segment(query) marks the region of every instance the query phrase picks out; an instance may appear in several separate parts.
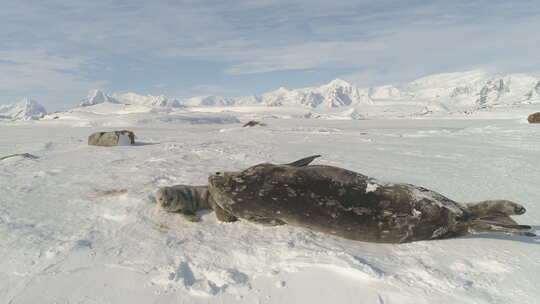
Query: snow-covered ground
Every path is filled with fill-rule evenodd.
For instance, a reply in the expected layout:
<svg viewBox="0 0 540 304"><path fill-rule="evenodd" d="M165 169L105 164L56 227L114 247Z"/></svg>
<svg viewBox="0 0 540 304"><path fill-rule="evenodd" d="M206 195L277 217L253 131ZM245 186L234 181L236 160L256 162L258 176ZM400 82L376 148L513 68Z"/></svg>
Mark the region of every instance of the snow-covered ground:
<svg viewBox="0 0 540 304"><path fill-rule="evenodd" d="M40 158L11 157L0 162L0 303L378 303L535 303L540 297L540 238L497 235L484 235L448 240L418 242L398 245L355 242L288 226L264 227L246 222L221 223L209 212L204 213L202 222L194 223L157 209L152 195L158 187L179 184L206 184L207 176L217 171L240 170L262 162L286 163L312 154L323 154L317 163L343 167L383 180L421 185L463 202L491 199L509 199L523 204L529 212L514 219L520 223L533 225L540 233L540 172L537 165L540 152L540 125L527 124L525 116L540 109L534 105L479 112L466 116L419 119L331 120L298 118L285 108L249 107L152 110L136 105L102 104L48 116L38 121L0 122L0 156L18 153L30 153ZM94 132L121 129L134 130L138 145L106 148L87 145L87 136ZM250 119L262 119L266 126L240 127Z"/></svg>

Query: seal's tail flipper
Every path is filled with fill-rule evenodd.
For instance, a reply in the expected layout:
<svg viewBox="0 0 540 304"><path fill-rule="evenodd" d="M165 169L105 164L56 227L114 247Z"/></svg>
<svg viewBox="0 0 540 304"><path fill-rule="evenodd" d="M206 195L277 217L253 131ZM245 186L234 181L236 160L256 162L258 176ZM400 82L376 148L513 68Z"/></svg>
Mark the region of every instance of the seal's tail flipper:
<svg viewBox="0 0 540 304"><path fill-rule="evenodd" d="M515 235L528 236L533 237L537 235L529 231L533 228L528 225L520 225L518 224L508 216L498 216L496 217L484 218L473 220L471 224L471 228L473 233L498 233Z"/></svg>
<svg viewBox="0 0 540 304"><path fill-rule="evenodd" d="M286 165L298 167L302 167L307 166L314 160L319 157L321 157L321 155L314 155L292 162L293 163L284 164Z"/></svg>
<svg viewBox="0 0 540 304"><path fill-rule="evenodd" d="M529 236L537 236L530 231L533 227L526 225L518 225L509 215L520 215L525 213L526 209L521 204L506 200L489 200L476 203L470 203L465 205L464 211L469 215L471 220L469 228L471 233L495 233L516 235Z"/></svg>
<svg viewBox="0 0 540 304"><path fill-rule="evenodd" d="M501 215L499 215L497 216L483 217L477 220L484 222L485 223L496 223L500 225L520 225L509 216Z"/></svg>

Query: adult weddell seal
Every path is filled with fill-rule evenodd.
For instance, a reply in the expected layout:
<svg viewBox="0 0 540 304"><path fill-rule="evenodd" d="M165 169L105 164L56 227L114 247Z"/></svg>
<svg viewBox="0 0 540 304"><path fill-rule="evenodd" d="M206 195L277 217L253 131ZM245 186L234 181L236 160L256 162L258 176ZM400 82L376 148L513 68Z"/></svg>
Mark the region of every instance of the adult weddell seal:
<svg viewBox="0 0 540 304"><path fill-rule="evenodd" d="M456 202L438 193L428 189L409 184L385 183L358 173L338 167L322 165L308 165L320 155L315 155L287 164L278 165L267 163L256 165L240 172L219 172L209 177L209 184L206 196L210 205L220 220L231 221L238 218L266 225L276 225L289 224L353 240L383 243L401 243L424 240L443 239L482 233L498 233L531 236L536 236L528 230L532 227L518 224L509 216L523 214L526 210L522 205L506 200L492 200L466 204Z"/></svg>

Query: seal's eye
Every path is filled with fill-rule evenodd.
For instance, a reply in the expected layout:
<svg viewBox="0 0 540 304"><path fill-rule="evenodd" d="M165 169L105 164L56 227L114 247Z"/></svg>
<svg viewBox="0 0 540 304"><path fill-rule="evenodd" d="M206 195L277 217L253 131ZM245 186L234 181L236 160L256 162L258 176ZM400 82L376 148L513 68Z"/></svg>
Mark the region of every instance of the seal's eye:
<svg viewBox="0 0 540 304"><path fill-rule="evenodd" d="M215 172L215 175L221 175L223 173L219 172Z"/></svg>

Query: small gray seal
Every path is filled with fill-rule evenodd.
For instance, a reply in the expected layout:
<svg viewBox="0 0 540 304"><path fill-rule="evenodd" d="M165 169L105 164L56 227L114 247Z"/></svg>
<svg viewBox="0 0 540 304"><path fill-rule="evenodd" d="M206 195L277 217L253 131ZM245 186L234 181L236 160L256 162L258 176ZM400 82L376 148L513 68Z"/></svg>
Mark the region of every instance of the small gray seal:
<svg viewBox="0 0 540 304"><path fill-rule="evenodd" d="M535 236L527 225L519 225L509 216L523 214L526 210L522 205L506 200L492 200L466 204L456 202L432 190L410 184L384 183L356 172L337 167L322 165L308 165L319 155L314 155L283 166L269 163L260 164L239 172L217 173L209 177L208 194L217 210L233 219L238 218L266 225L279 225L286 224L303 227L353 240L383 243L401 243L424 240L444 239L482 233L498 233L529 236ZM221 220L228 220L222 216Z"/></svg>
<svg viewBox="0 0 540 304"><path fill-rule="evenodd" d="M182 214L187 220L194 222L200 221L200 217L195 213L198 211L214 209L218 218L223 221L230 222L236 220L233 216L223 213L221 209L215 205L210 196L207 186L175 185L176 186L164 187L159 188L155 195L156 201L161 208L168 212L174 212Z"/></svg>

